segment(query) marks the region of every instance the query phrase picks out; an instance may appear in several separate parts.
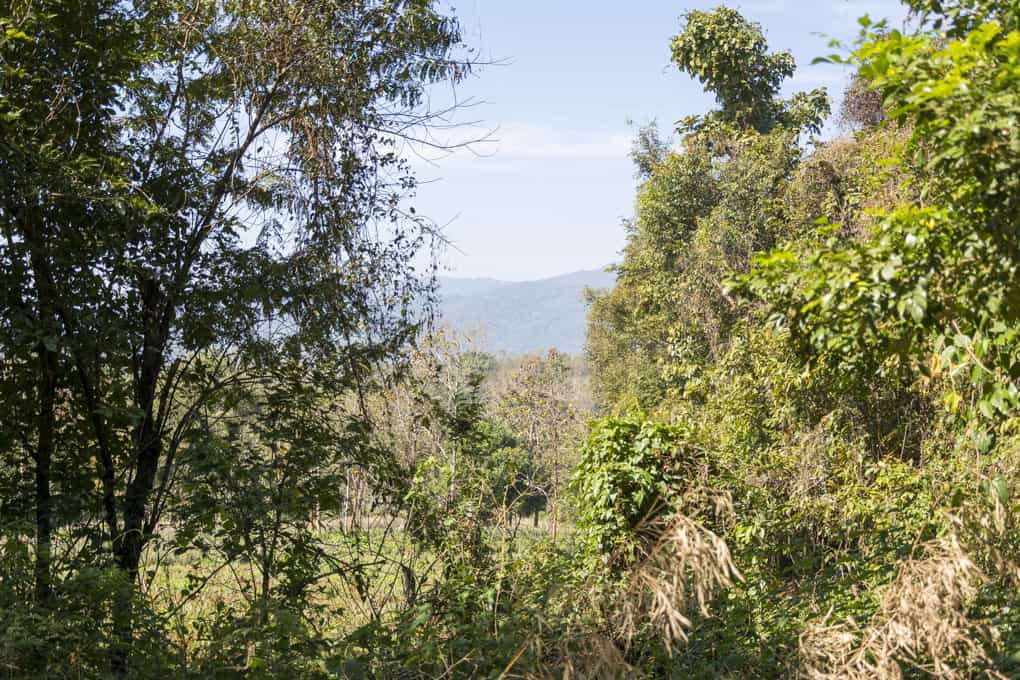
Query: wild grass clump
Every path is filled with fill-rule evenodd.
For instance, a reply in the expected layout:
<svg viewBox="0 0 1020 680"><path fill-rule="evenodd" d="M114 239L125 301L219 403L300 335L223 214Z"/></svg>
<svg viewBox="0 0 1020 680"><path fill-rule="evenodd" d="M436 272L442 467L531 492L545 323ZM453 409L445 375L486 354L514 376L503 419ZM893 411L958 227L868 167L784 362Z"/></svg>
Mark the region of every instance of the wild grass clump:
<svg viewBox="0 0 1020 680"><path fill-rule="evenodd" d="M639 534L657 536L647 553L632 570L627 589L621 598L616 620L618 635L630 643L647 624L657 633L670 656L676 647L688 642L688 631L693 627L692 612L704 617L710 616L709 605L716 595L742 579L725 540L698 521L684 514L677 514L667 517L649 519L639 530ZM716 500L716 513L732 515L732 504L727 494L711 493L710 498Z"/></svg>
<svg viewBox="0 0 1020 680"><path fill-rule="evenodd" d="M924 545L920 557L903 560L895 579L885 588L878 611L868 626L859 626L852 618L842 623L829 623L828 618L808 626L800 638L800 674L808 680L874 678L894 680L904 677L904 669L916 669L931 677L949 680L972 677L979 673L992 678L1007 678L995 668L994 653L1002 635L994 620L979 618L974 611L984 588L991 585L1017 585L1020 571L1004 549L1014 531L1009 510L992 482L987 486L995 491L984 507L969 506L951 519L953 533Z"/></svg>

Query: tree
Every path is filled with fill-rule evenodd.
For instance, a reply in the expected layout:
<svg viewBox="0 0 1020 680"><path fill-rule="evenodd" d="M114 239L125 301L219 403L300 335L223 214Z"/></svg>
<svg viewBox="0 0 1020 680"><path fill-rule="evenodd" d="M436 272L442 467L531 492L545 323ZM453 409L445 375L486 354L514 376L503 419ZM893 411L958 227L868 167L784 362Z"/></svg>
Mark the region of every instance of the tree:
<svg viewBox="0 0 1020 680"><path fill-rule="evenodd" d="M857 375L898 374L906 378L968 375L976 391L975 410L984 421L1014 414L1020 402L1014 347L1020 313L1013 276L1020 263L1015 237L1020 204L1020 168L1016 153L1020 137L1015 125L1019 34L993 18L976 26L966 12L942 34L928 32L906 35L864 22L864 36L854 55L865 78L881 93L892 120L907 125L911 133L903 159L915 176L920 200L896 205L868 238L846 241L830 231L822 241L778 249L758 259L756 270L738 286L768 302L776 322L789 331L793 344L813 362ZM1004 5L993 2L967 5L980 16L996 17ZM948 397L956 409L962 396ZM991 445L985 432L982 445Z"/></svg>
<svg viewBox="0 0 1020 680"><path fill-rule="evenodd" d="M683 29L672 41L673 63L703 83L706 91L714 93L721 108L710 117L717 120L766 133L778 124L816 132L828 111L824 89L801 94L786 102L777 97L781 83L794 74L795 61L788 51L771 53L760 26L747 20L737 11L722 6L710 11L693 10L685 13ZM696 125L696 119L690 119L687 125Z"/></svg>
<svg viewBox="0 0 1020 680"><path fill-rule="evenodd" d="M402 207L415 184L397 146L438 115L422 107L429 83L461 80L471 66L456 57L460 39L456 21L440 14L429 0L368 0L115 3L87 0L80 3L13 3L3 21L0 153L0 261L6 284L2 311L6 393L35 382L38 398L31 425L24 409L6 415L5 431L28 433L5 452L36 467L38 598L49 592L47 559L53 512L48 491L56 430L74 430L60 455L79 463L69 467L99 490L75 523L89 525L93 512L101 516L106 549L93 560L115 566L129 583L136 582L145 546L156 534L206 409L220 392L271 373L282 360L294 366L295 375L335 394L365 384L374 365L397 357L421 325L412 302L430 297L431 283L415 274L410 260L433 238L428 222ZM113 661L123 671L131 635L131 596L121 596L113 613L122 644ZM24 354L26 340L36 356Z"/></svg>
<svg viewBox="0 0 1020 680"><path fill-rule="evenodd" d="M639 130L633 155L642 182L636 195L635 218L627 223L628 239L614 290L591 298L587 347L596 395L603 407L622 406L656 407L669 396L680 396L704 365L724 353L732 327L743 316L719 284L723 277L746 270L753 253L772 247L788 228L779 199L800 158L799 136L818 129L829 108L824 90L800 93L786 101L777 97L782 82L794 72L790 53L769 53L761 28L725 6L710 12L692 11L684 15L682 29L672 42L674 63L715 94L720 108L702 117L686 120L678 149L667 150L649 128Z"/></svg>
<svg viewBox="0 0 1020 680"><path fill-rule="evenodd" d="M550 349L545 356L533 355L524 357L495 389L493 417L518 438L529 459L525 477L518 481L518 494L533 498L526 506L533 512L534 524L538 525L539 512L548 506L552 507L553 533L555 537L560 515L560 497L568 471L572 466L573 453L580 444L583 421L583 414L573 399L571 380L572 367L568 355Z"/></svg>
<svg viewBox="0 0 1020 680"><path fill-rule="evenodd" d="M30 388L34 393L34 423L26 411L14 410L4 430L20 433L20 451L14 455L30 459L35 469L36 591L38 601L47 601L51 590L50 562L54 512L50 493L56 431L57 387L69 383L66 375L71 364L62 355L61 309L73 301L61 297L51 279L56 264L48 254L49 243L57 238L53 224L77 221L85 225L109 206L75 197L92 193L86 188L103 186L113 179L102 163L114 126L112 119L116 83L125 81L137 68L136 58L123 47L134 38L120 8L101 2L68 7L58 4L15 3L9 6L10 16L2 19L5 36L2 43L3 83L0 99L0 131L4 139L0 167L5 189L0 211L5 242L0 248L0 260L6 273L4 326L8 332L1 355L11 368L7 390ZM30 346L37 359L28 359L21 350ZM77 249L81 244L73 241L66 245Z"/></svg>

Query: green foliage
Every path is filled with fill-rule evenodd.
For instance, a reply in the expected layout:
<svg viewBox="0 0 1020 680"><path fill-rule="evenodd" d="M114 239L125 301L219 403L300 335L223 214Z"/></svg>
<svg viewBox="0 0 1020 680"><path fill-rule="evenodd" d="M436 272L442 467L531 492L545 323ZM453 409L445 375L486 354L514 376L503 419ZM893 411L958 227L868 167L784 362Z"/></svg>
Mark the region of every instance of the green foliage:
<svg viewBox="0 0 1020 680"><path fill-rule="evenodd" d="M907 158L918 174L924 206L896 206L866 240L848 242L832 236L821 246L799 244L758 259L758 270L744 283L748 291L771 301L775 320L789 329L792 338L812 360L839 365L849 372L907 372L924 375L967 376L979 393L976 410L985 420L1010 414L1017 405L1016 366L1013 349L1018 315L1013 279L1018 260L1012 236L1020 204L1020 167L1017 163L1020 135L1014 123L1020 104L1016 65L1020 62L1020 31L1008 33L996 22L979 25L963 39L940 41L927 35L905 36L897 32L872 37L856 51L864 73L883 94L891 117L914 125Z"/></svg>
<svg viewBox="0 0 1020 680"><path fill-rule="evenodd" d="M789 53L769 54L760 28L731 9L720 8L711 12L688 12L683 30L673 41L674 61L716 94L722 108L699 121L692 120L678 150L667 151L649 129L639 131L634 158L643 181L637 197L635 218L628 226L628 242L616 287L608 294L591 298L587 355L591 363L596 395L603 405L634 404L647 409L681 392L705 363L725 349L730 327L739 315L718 282L727 276L745 270L751 253L772 247L788 229L779 198L801 154L797 141L800 130L816 130L828 108L824 92L800 93L787 103L776 98L781 82L794 72Z"/></svg>
<svg viewBox="0 0 1020 680"><path fill-rule="evenodd" d="M1015 3L911 3L923 20L912 35L861 19L864 32L853 56L859 104L852 138L837 139L801 153L788 102L776 102L782 55L770 55L756 27L728 10L692 15L675 45L680 64L716 92L722 109L695 121L678 151L658 159L644 177L617 288L592 302L589 345L598 397L607 410L642 404L650 421L682 422L682 451L696 451L702 477L681 474L664 481L655 464L634 470L632 436L605 435L608 420L596 423L586 457L614 452L622 480L610 482L609 465L583 472L608 487L676 500L696 482L731 494L733 517L715 521L745 579L711 607L714 618L693 620L684 654L665 657L651 626L631 641L626 659L653 677L900 677L921 669L950 678L1013 670L1009 656L1016 630L1008 584L1016 584L1017 564L1003 553L1016 539L1008 491L1015 483L1017 391L1016 279L1018 65ZM597 508L620 543L633 518L586 493L580 507ZM619 575L628 587L663 594L640 557ZM942 646L925 632L937 628L971 646L972 658ZM690 186L662 180L700 162L711 170L691 173ZM587 552L609 559L615 546L608 540ZM980 564L977 580L956 568Z"/></svg>
<svg viewBox="0 0 1020 680"><path fill-rule="evenodd" d="M909 0L905 2L922 21L936 31L944 31L950 38L962 37L981 23L991 20L997 20L1009 29L1020 28L1020 12L1015 3L1010 0Z"/></svg>
<svg viewBox="0 0 1020 680"><path fill-rule="evenodd" d="M669 141L662 138L657 122L653 121L645 125L638 126L631 150L630 157L636 168L636 176L642 180L647 180L652 174L656 166L665 160L669 153ZM634 126L633 121L628 121L629 125Z"/></svg>
<svg viewBox="0 0 1020 680"><path fill-rule="evenodd" d="M550 511L554 534L562 517L560 499L583 436L583 415L572 386L572 369L570 357L556 350L551 350L544 355L523 356L505 378L505 382L493 388L493 419L517 439L525 457L518 469L512 495L517 513L532 514L537 525L539 511Z"/></svg>
<svg viewBox="0 0 1020 680"><path fill-rule="evenodd" d="M132 594L133 584L127 582L117 569L85 568L61 582L53 599L53 606L46 608L25 606L23 597L13 597L7 582L0 589L0 641L0 653L4 676L16 678L42 677L58 679L115 677L116 670L111 664L111 650L122 644L113 627L110 603L123 593ZM157 612L153 611L142 596L134 600L137 636L133 649L131 672L138 677L158 677L170 670L183 668L183 657L170 641Z"/></svg>
<svg viewBox="0 0 1020 680"><path fill-rule="evenodd" d="M636 527L641 523L669 511L669 499L675 493L676 485L685 479L696 463L695 455L687 446L685 428L656 423L636 414L625 418L606 418L594 423L573 478L572 486L578 507L578 527L587 541L589 558L619 560L624 564L633 554Z"/></svg>
<svg viewBox="0 0 1020 680"><path fill-rule="evenodd" d="M95 620L110 627L90 649L113 675L154 676L145 665L147 639L156 635L146 616L168 552L195 550L198 586L208 559L248 573L235 585L249 607L228 607L245 625L218 629L242 656L232 666L255 671L262 645L279 650L308 644L297 667L311 666L322 634L299 622L317 609L313 590L328 573L354 579L361 565L346 567L311 536L310 518L337 518L339 491L356 477L371 478L380 499L399 497L401 469L373 447L360 410L365 395L395 376L431 311L433 280L418 275L411 261L432 256L432 225L405 207L415 179L394 146L426 128L431 116L421 107L430 84L459 81L471 68L461 57L459 26L427 0L392 2L88 2L15 2L4 5L0 49L0 352L1 460L5 528L13 511L34 517L32 554L34 592L19 601L45 619L70 597L65 587L89 570L114 570L129 587L96 589L106 611ZM171 612L198 596L188 589L182 603L160 601Z"/></svg>
<svg viewBox="0 0 1020 680"><path fill-rule="evenodd" d="M789 52L770 53L760 26L747 20L736 10L721 6L711 11L694 10L685 13L683 29L672 41L673 63L703 83L706 90L714 93L721 109L713 115L723 123L752 128L765 134L779 123L796 129L817 132L828 110L828 101L824 90L798 94L787 103L777 97L782 81L792 76L795 70L795 61ZM697 126L697 119L688 119L687 126Z"/></svg>
<svg viewBox="0 0 1020 680"><path fill-rule="evenodd" d="M683 31L672 40L673 61L705 85L706 91L714 92L721 107L721 113L726 121L754 127L765 132L775 119L775 99L783 80L793 75L795 68L793 57L789 52L768 53L768 46L760 27L748 21L738 11L723 7L710 12L692 11L685 13Z"/></svg>
<svg viewBox="0 0 1020 680"><path fill-rule="evenodd" d="M731 130L724 147L726 157L716 157L711 136L702 133L687 138L683 152L672 152L660 162L638 192L637 209L616 286L608 295L593 299L589 321L588 358L592 365L595 394L604 405L634 403L645 408L653 407L669 396L680 394L704 364L724 351L732 326L740 314L718 282L727 276L747 269L749 254L773 246L789 229L780 198L800 155L795 134L779 128L769 135Z"/></svg>
<svg viewBox="0 0 1020 680"><path fill-rule="evenodd" d="M730 9L690 12L672 45L676 64L716 94L720 109L691 121L675 149L651 126L638 129L633 156L641 183L616 288L592 295L587 350L600 409L584 443L577 366L559 352L504 361L423 332L433 286L411 266L430 240L429 225L400 207L415 183L395 146L435 80L462 78L457 24L426 1L344 3L273 0L267 3L12 4L0 24L0 671L6 677L268 678L477 677L1009 677L1018 657L1020 378L1017 218L1020 210L1020 30L1015 3L980 0L910 2L920 21L910 34L861 19L853 137L802 148L801 133L817 131L828 104L821 91L777 98L794 65L789 53L769 53L761 28Z"/></svg>

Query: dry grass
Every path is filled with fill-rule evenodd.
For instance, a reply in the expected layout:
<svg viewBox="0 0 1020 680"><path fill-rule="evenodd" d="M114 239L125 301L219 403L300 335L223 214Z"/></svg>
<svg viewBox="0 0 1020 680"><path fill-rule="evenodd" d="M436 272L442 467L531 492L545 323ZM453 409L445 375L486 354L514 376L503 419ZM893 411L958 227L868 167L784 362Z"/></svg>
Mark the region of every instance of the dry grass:
<svg viewBox="0 0 1020 680"><path fill-rule="evenodd" d="M549 660L532 677L544 680L609 680L639 677L639 672L628 663L627 652L638 633L649 625L658 634L670 653L687 641L693 615L710 616L709 604L718 593L743 579L735 565L726 541L705 526L707 519L723 525L733 521L734 514L730 495L701 487L689 491L678 505L684 512L663 513L661 504L634 530L643 547L642 556L629 570L622 587L594 588L584 596L584 606L604 612L602 629L578 629L576 635L559 637L555 649L534 649L535 657Z"/></svg>
<svg viewBox="0 0 1020 680"><path fill-rule="evenodd" d="M897 576L886 590L875 623L859 630L853 621L845 624L811 626L801 637L800 646L802 676L811 680L855 679L860 678L897 679L902 677L901 663L913 666L937 678L952 679L970 677L973 671L988 661L976 630L966 614L987 578L954 538L929 544L925 557L904 562Z"/></svg>
<svg viewBox="0 0 1020 680"><path fill-rule="evenodd" d="M807 628L800 638L800 676L809 680L863 679L896 680L903 677L903 667L913 667L936 679L951 680L973 677L980 672L984 677L1006 678L994 670L986 649L997 641L998 635L994 627L972 619L969 615L982 587L993 580L1020 585L1020 570L1001 547L1012 528L1008 509L994 496L991 510L977 511L970 507L953 520L954 534L925 545L922 558L904 560L896 577L885 590L879 610L871 624L862 628L853 621L830 624L827 618Z"/></svg>
<svg viewBox="0 0 1020 680"><path fill-rule="evenodd" d="M527 676L531 680L627 680L639 676L637 670L628 663L621 648L615 640L603 634L595 633L588 633L575 638L562 638L556 641L556 649L543 648L540 640L535 640L533 652L536 657L553 660L541 666Z"/></svg>
<svg viewBox="0 0 1020 680"><path fill-rule="evenodd" d="M671 654L676 645L686 643L692 622L688 615L695 611L702 616L709 616L708 604L717 593L731 586L735 580L742 580L724 540L701 524L684 515L675 515L660 529L658 539L646 556L632 572L628 589L621 599L617 617L617 626L623 639L631 640L644 622L650 623L659 634Z"/></svg>

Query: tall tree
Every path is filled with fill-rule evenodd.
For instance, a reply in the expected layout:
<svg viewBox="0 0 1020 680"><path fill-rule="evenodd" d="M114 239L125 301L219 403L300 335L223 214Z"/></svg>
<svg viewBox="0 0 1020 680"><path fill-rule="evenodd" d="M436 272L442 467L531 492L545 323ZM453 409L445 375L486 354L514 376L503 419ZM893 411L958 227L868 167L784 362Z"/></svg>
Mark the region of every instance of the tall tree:
<svg viewBox="0 0 1020 680"><path fill-rule="evenodd" d="M137 580L144 547L157 530L205 405L230 386L273 371L281 360L306 369L301 377L336 390L352 387L378 362L396 356L420 327L413 302L431 294L431 281L415 274L412 259L433 237L428 223L402 206L415 184L398 146L438 115L424 106L426 86L441 80L459 81L471 66L458 58L459 27L428 0L268 0L120 2L85 0L74 2L14 2L5 9L0 96L0 265L7 278L2 356L12 363L4 388L17 389L33 374L38 396L32 426L8 423L28 432L24 451L36 468L38 594L44 599L49 589L47 554L51 523L49 476L58 418L86 420L62 456L81 462L76 471L99 488L92 510L102 517L108 552L94 559L114 565L130 583ZM131 596L126 592L113 613L125 647L131 640ZM36 353L31 361L20 348L27 337Z"/></svg>
<svg viewBox="0 0 1020 680"><path fill-rule="evenodd" d="M496 387L494 410L497 420L519 439L529 458L528 478L522 481L527 488L522 491L540 499L541 503L530 503L536 527L542 506L551 507L554 536L557 530L560 513L560 495L567 472L573 465L573 453L581 443L583 427L583 414L572 398L572 370L569 356L555 350L550 350L544 355L530 355L522 358L505 379L505 383Z"/></svg>
<svg viewBox="0 0 1020 680"><path fill-rule="evenodd" d="M777 124L817 131L827 110L824 104L826 96L823 88L799 94L786 102L778 97L782 82L793 75L795 68L793 56L787 51L770 53L761 25L748 21L736 10L721 6L710 11L693 10L686 13L681 31L672 41L672 61L683 71L698 79L715 97L721 108L707 118L767 133Z"/></svg>
<svg viewBox="0 0 1020 680"><path fill-rule="evenodd" d="M639 131L634 157L642 182L638 190L635 218L628 223L628 240L614 290L591 296L587 353L593 368L593 386L602 406L657 406L668 396L680 394L707 362L725 350L731 327L741 317L719 284L728 274L747 270L751 254L774 245L785 228L777 199L800 158L799 136L816 131L829 108L825 90L798 93L787 101L777 97L781 83L793 73L794 63L790 53L769 53L761 27L726 7L708 11L692 11L684 15L681 31L672 41L674 63L716 95L720 108L705 115L684 120L679 148L668 151L649 141L648 131Z"/></svg>

